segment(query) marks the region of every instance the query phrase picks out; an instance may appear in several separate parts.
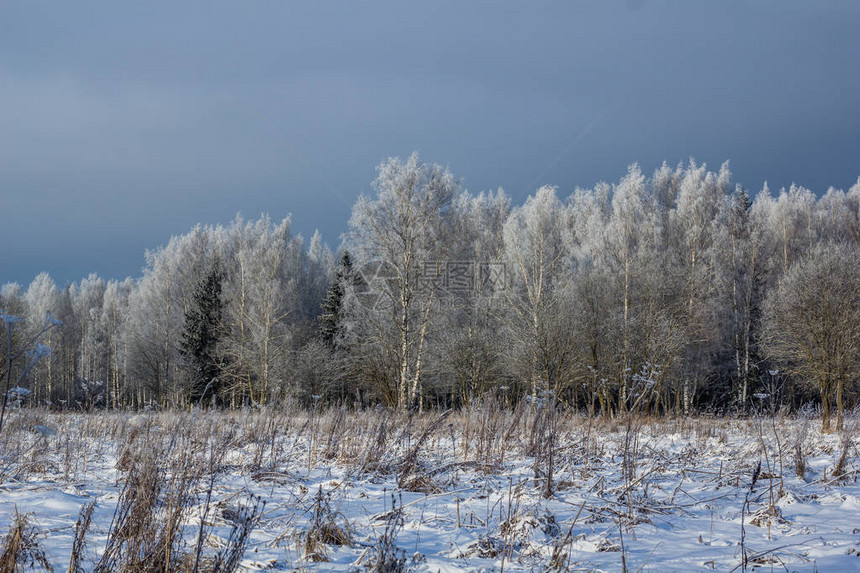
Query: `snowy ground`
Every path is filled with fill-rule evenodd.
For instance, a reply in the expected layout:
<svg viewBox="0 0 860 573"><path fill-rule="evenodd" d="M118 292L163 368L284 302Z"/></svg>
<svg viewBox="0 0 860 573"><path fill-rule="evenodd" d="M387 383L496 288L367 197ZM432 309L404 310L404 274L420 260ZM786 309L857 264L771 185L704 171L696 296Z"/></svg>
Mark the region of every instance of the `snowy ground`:
<svg viewBox="0 0 860 573"><path fill-rule="evenodd" d="M14 412L0 440L0 524L10 523L13 512L28 513L39 532L39 542L57 571L66 571L80 507L96 501L86 555L89 569L103 552L128 465L120 462L125 444L171 443L178 449L196 443L220 452L213 482L204 551L215 552L230 532L231 515L254 495L265 501L262 517L251 535L242 563L242 570L360 571L374 562L382 537L391 538L408 571L741 571L746 554L748 570L801 571L860 571L860 504L856 433L821 435L818 421L795 418L622 420L592 420L576 415L558 417L555 434L542 433L534 411L525 406L519 413L477 408L439 421L439 413L408 418L388 411L304 413L273 412L56 415L37 411ZM195 484L195 500L187 515L184 544L195 545L212 472ZM315 517L347 533L349 544L306 543ZM803 477L796 476L797 447L806 465ZM546 497L549 452L552 456L551 494ZM761 463L756 483L751 487L754 470ZM834 474L842 457L841 475Z"/></svg>

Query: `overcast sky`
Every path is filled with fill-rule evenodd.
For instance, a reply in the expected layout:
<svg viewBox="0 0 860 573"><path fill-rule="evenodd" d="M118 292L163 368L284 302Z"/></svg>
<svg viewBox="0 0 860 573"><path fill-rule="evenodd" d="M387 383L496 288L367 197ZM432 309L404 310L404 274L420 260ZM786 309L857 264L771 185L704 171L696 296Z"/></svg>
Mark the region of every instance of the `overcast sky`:
<svg viewBox="0 0 860 573"><path fill-rule="evenodd" d="M249 219L267 211L274 220L292 213L295 230L307 237L318 227L331 247L337 248L355 197L368 191L380 160L418 150L426 161L446 165L473 191L502 187L518 202L542 184L556 184L563 195L601 180L617 181L634 160L649 174L665 159L673 165L693 157L715 169L728 158L736 181L756 192L766 179L773 190L797 182L820 194L830 186L848 189L860 174L860 2L659 2L648 0L604 0L597 2L220 2L102 2L92 5L0 0L0 282L27 282L46 269L61 285L95 271L107 279L141 275L145 252L198 223L227 223L239 212Z"/></svg>

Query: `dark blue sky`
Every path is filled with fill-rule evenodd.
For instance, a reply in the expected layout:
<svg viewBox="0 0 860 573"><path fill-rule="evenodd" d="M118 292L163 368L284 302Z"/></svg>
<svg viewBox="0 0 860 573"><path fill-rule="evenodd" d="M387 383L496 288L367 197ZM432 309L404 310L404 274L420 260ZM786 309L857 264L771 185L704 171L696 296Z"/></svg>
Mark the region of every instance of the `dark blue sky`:
<svg viewBox="0 0 860 573"><path fill-rule="evenodd" d="M375 166L385 157L419 151L425 160L446 165L473 191L503 187L519 202L541 184L558 184L561 194L605 180L617 181L634 160L650 173L664 159L674 164L692 156L713 168L730 158L735 180L756 191L766 179L773 190L797 181L820 194L830 185L846 189L860 176L860 86L860 2L672 2L608 0L596 2L303 2L99 3L90 5L0 0L0 282L27 282L45 269L61 284L97 272L108 279L140 275L144 253L198 223L227 223L240 211L248 218L267 212L276 220L292 212L295 230L307 237L318 227L331 247L337 247L355 196L370 189ZM336 190L332 191L266 123L301 153Z"/></svg>

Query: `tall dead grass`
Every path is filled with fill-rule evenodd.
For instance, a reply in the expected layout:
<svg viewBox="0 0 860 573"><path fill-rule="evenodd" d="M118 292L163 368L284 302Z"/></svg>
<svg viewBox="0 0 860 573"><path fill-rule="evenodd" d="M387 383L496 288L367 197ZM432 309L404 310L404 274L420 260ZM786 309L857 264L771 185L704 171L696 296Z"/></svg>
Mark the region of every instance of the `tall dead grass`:
<svg viewBox="0 0 860 573"><path fill-rule="evenodd" d="M263 501L256 497L227 511L212 491L220 477L238 474L254 481L297 484L312 471L337 465L346 469L346 478L394 479L398 488L432 495L456 489L464 471L498 475L513 459L531 460L532 475L516 486L546 499L562 489L585 487L601 499L612 500L605 513L628 529L645 520L657 505L649 481L666 473L694 471L702 452L719 450L732 432L747 436L749 453L770 455L767 471L773 481L783 479L782 456L796 458L784 477L817 478L805 460L822 449L805 420L781 418L766 421L773 431L761 432L762 420L712 417L652 419L630 407L621 418L591 418L547 400L539 404L522 401L511 410L491 396L459 411L414 414L380 407L363 411L317 408L312 411L272 408L227 412L176 412L54 414L41 410L14 411L1 438L0 482L48 478L61 483L86 483L98 467L116 465L118 498L107 535L94 544L92 527L93 505L84 506L76 524L68 573L117 571L122 573L235 571L253 531L264 520ZM331 495L320 490L303 522L288 523L293 532L274 532L301 541L305 560L325 560L329 547L353 543L351 528ZM39 534L33 517L20 517L20 525L6 536L0 572L4 563L40 563ZM832 479L855 476L856 433L846 432L841 444L832 448ZM717 487L742 480L751 471L750 460L741 450L732 466L721 467L713 479ZM671 456L651 448L652 441L668 436L686 445ZM388 539L383 545L386 566L395 568L402 558ZM220 548L208 542L217 527L231 532ZM659 503L676 503L674 494ZM396 523L392 523L388 537L396 535ZM104 548L95 556L92 547Z"/></svg>

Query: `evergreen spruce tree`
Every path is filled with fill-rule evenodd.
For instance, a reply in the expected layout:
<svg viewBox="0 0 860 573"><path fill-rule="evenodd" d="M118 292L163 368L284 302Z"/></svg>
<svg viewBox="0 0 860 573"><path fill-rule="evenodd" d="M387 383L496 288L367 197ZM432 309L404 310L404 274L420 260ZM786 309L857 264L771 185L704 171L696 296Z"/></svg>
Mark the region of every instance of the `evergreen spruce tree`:
<svg viewBox="0 0 860 573"><path fill-rule="evenodd" d="M325 298L322 304L322 313L318 318L320 325L320 335L323 341L332 348L334 347L341 327L343 298L345 294L345 288L350 282L354 284L356 280L356 275L349 252L345 250L338 265L334 281L327 289Z"/></svg>
<svg viewBox="0 0 860 573"><path fill-rule="evenodd" d="M221 327L222 304L221 299L222 278L219 259L215 258L208 272L200 280L195 291L192 304L185 313L184 327L181 334L180 351L186 362L191 381L189 397L193 403L201 403L206 396L217 396L220 390L218 382L221 366L221 361L218 354L218 344Z"/></svg>

